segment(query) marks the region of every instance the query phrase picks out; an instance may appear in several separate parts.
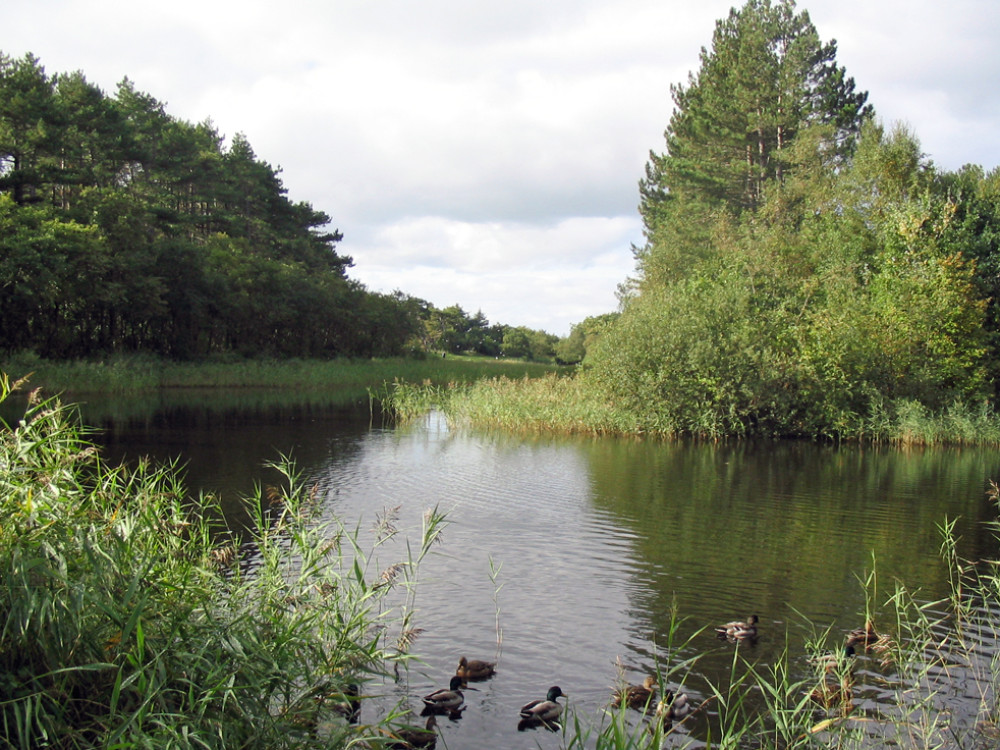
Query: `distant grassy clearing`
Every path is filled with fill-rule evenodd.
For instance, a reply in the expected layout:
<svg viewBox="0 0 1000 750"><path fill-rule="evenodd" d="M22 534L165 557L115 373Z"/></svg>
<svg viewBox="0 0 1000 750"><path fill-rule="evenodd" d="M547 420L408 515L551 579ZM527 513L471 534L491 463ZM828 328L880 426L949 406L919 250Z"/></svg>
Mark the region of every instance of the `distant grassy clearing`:
<svg viewBox="0 0 1000 750"><path fill-rule="evenodd" d="M468 382L487 377L534 378L562 369L555 365L507 359L450 355L446 358L409 359L405 358L359 360L345 359L323 360L242 360L194 363L176 363L143 356L109 358L105 360L49 361L30 356L14 356L0 362L0 369L15 380L31 373L28 388L42 387L49 392L92 393L121 393L162 388L219 388L266 387L296 389L319 389L335 386L378 387L396 380L407 382L437 384Z"/></svg>

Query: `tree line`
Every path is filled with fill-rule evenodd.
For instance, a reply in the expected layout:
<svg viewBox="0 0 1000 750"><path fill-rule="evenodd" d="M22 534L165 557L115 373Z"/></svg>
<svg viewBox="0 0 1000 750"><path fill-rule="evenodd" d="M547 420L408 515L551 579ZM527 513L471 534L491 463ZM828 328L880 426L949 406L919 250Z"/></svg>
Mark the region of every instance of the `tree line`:
<svg viewBox="0 0 1000 750"><path fill-rule="evenodd" d="M806 11L798 12L792 0L750 0L717 23L710 48L702 48L700 69L671 90L675 108L665 133L665 152L651 152L639 190L646 241L635 248L636 272L621 288L621 313L604 331L587 356L588 376L618 407L636 412L650 429L696 434L841 435L856 432L860 423L894 413L907 402L938 411L955 402L989 405L996 393L1000 363L1000 172L969 164L953 173L936 167L907 128L885 126L836 58L836 42L822 42Z"/></svg>
<svg viewBox="0 0 1000 750"><path fill-rule="evenodd" d="M0 53L0 351L30 351L54 359L141 352L177 359L197 359L220 354L284 357L395 356L441 350L552 359L557 338L541 331L490 324L481 313L470 315L456 305L442 310L403 292L375 293L347 275L353 259L337 251L343 234L329 228L331 217L306 202L290 200L279 170L257 156L245 135L238 133L227 142L210 121L193 124L168 115L165 105L124 79L110 97L79 72L50 75L32 54L16 59Z"/></svg>

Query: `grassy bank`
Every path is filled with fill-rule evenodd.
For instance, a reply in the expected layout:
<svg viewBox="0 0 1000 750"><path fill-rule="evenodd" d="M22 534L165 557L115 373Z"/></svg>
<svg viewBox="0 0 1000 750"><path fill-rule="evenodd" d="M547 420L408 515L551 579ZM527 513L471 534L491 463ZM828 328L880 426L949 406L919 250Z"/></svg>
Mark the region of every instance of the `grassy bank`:
<svg viewBox="0 0 1000 750"><path fill-rule="evenodd" d="M403 358L358 360L345 359L323 360L252 360L239 359L194 363L181 363L144 356L123 356L100 360L51 361L23 354L0 361L0 370L16 380L30 374L31 387L41 387L51 393L123 393L162 388L239 388L244 387L296 389L321 389L333 386L341 387L376 388L387 382L399 380L408 382L442 384L453 382L467 382L486 377L535 377L560 369L553 365L515 360L453 355L420 359Z"/></svg>
<svg viewBox="0 0 1000 750"><path fill-rule="evenodd" d="M515 432L602 435L645 435L663 438L693 437L699 439L723 439L728 437L723 428L707 419L700 430L683 429L659 413L616 402L584 374L570 376L547 375L533 379L497 377L440 385L399 382L386 390L384 402L404 419L422 413L432 406L441 409L453 423ZM809 437L913 446L956 445L1000 445L1000 417L988 402L971 405L955 402L937 413L910 399L891 403L879 403L870 415L842 415L838 423L821 434L805 433L789 437Z"/></svg>

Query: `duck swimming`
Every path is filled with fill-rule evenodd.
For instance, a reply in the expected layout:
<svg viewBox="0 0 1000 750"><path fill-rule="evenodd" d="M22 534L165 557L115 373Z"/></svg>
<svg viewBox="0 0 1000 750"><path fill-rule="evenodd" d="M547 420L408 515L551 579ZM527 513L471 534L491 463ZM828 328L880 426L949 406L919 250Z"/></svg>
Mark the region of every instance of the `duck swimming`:
<svg viewBox="0 0 1000 750"><path fill-rule="evenodd" d="M496 662L491 662L479 660L469 660L463 655L459 661L455 674L465 679L478 680L483 680L487 679L495 674Z"/></svg>
<svg viewBox="0 0 1000 750"><path fill-rule="evenodd" d="M411 750L415 748L435 748L437 737L435 715L430 715L427 720L424 729L417 726L399 728L394 734L395 740L388 746L404 750Z"/></svg>
<svg viewBox="0 0 1000 750"><path fill-rule="evenodd" d="M461 689L464 685L463 677L456 675L451 678L449 688L436 690L422 698L425 709L440 713L449 712L457 712L464 702L464 696Z"/></svg>
<svg viewBox="0 0 1000 750"><path fill-rule="evenodd" d="M619 706L624 703L627 707L635 709L642 709L649 705L650 701L655 697L657 686L657 681L655 677L651 675L645 678L642 685L627 685L615 691L614 696L614 705Z"/></svg>
<svg viewBox="0 0 1000 750"><path fill-rule="evenodd" d="M746 621L734 621L715 628L717 635L721 638L726 638L730 640L751 640L756 638L758 634L757 625L759 621L759 617L754 614L749 617Z"/></svg>
<svg viewBox="0 0 1000 750"><path fill-rule="evenodd" d="M535 700L526 704L520 709L519 714L523 720L540 723L546 723L554 721L560 716L564 707L556 700L560 697L567 697L558 686L552 686L548 691L545 699Z"/></svg>
<svg viewBox="0 0 1000 750"><path fill-rule="evenodd" d="M654 731L660 728L669 729L675 721L681 721L693 713L694 709L686 693L678 691L665 690L661 699L657 705L654 720L650 722L650 729Z"/></svg>

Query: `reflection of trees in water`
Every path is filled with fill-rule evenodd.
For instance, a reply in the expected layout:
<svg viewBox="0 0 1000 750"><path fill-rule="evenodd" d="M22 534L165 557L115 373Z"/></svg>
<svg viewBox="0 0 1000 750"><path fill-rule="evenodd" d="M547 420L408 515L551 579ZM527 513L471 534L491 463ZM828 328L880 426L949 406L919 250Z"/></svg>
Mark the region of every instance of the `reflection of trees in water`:
<svg viewBox="0 0 1000 750"><path fill-rule="evenodd" d="M984 523L993 514L983 492L985 479L1000 472L1000 459L981 450L906 450L825 446L801 442L742 442L722 445L620 439L581 443L589 459L594 504L634 531L638 583L628 585L637 620L633 659L645 667L663 658L671 616L686 617L679 634L691 640L672 657L677 660L698 656L697 674L718 684L732 668L732 652L695 631L757 611L762 616L759 643L740 645L741 655L758 664L774 663L788 643L794 673L805 674L809 667L797 656L805 653L805 641L828 627L832 644L865 613L867 595L861 580L875 563L882 589L871 597L877 605L886 601L897 578L930 599L948 592L948 571L938 560L941 521L958 518L961 556L976 559L989 555L993 545Z"/></svg>
<svg viewBox="0 0 1000 750"><path fill-rule="evenodd" d="M304 476L309 476L332 458L348 461L372 424L381 424L381 414L372 414L367 398L335 391L298 394L265 389L209 390L186 390L166 391L103 401L88 402L81 405L83 421L99 430L94 436L108 462L132 461L145 455L158 462L178 461L188 491L216 494L230 523L238 527L247 522L241 499L255 495L256 487L278 482L280 475L265 466L283 455L290 456Z"/></svg>

